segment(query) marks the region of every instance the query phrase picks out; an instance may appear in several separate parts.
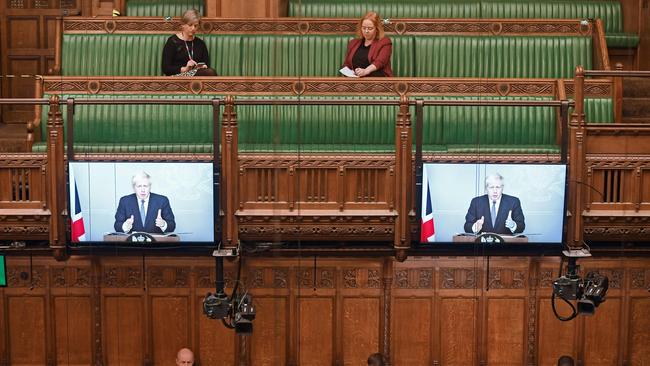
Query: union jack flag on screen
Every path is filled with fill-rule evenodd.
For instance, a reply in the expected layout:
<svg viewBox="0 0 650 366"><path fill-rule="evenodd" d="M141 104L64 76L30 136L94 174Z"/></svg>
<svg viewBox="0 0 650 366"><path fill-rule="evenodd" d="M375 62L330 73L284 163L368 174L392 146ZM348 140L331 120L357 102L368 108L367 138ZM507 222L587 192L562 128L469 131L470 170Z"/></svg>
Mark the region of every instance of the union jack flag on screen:
<svg viewBox="0 0 650 366"><path fill-rule="evenodd" d="M427 168L423 169L422 192L422 196L421 229L421 235L420 242L424 243L429 242L435 242L435 230L431 198Z"/></svg>
<svg viewBox="0 0 650 366"><path fill-rule="evenodd" d="M85 229L84 225L83 214L80 203L78 191L76 183L72 169L70 169L70 203L71 225L71 238L72 242L76 242L85 241Z"/></svg>

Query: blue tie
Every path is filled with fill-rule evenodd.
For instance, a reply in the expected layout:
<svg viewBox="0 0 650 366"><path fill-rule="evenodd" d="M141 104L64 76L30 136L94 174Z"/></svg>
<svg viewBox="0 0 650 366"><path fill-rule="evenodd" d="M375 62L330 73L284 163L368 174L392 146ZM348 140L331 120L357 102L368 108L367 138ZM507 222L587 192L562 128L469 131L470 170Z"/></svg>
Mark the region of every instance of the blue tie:
<svg viewBox="0 0 650 366"><path fill-rule="evenodd" d="M140 205L140 215L143 227L145 226L145 210L144 203L145 205L145 200L141 200Z"/></svg>
<svg viewBox="0 0 650 366"><path fill-rule="evenodd" d="M496 202L494 201L492 202L491 213L492 226L493 228L495 227L496 217Z"/></svg>

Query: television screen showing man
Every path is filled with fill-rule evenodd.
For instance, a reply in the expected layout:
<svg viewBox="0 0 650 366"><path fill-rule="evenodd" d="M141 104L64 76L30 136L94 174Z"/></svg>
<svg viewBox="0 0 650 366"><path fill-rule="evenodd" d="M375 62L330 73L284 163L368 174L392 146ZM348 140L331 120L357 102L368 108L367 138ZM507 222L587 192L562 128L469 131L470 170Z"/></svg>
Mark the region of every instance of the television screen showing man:
<svg viewBox="0 0 650 366"><path fill-rule="evenodd" d="M146 172L141 172L136 174L132 178L132 185L134 193L120 198L117 210L116 209L114 228L116 232L122 232L126 233L135 232L143 232L160 234L174 232L176 225L174 215L167 196L156 194L151 192L152 183L151 178Z"/></svg>
<svg viewBox="0 0 650 366"><path fill-rule="evenodd" d="M477 234L485 232L507 235L512 235L522 233L525 228L525 219L519 198L512 196L503 193L504 187L504 178L497 172L487 176L485 180L485 190L486 194L473 198L467 211L464 227L465 232Z"/></svg>

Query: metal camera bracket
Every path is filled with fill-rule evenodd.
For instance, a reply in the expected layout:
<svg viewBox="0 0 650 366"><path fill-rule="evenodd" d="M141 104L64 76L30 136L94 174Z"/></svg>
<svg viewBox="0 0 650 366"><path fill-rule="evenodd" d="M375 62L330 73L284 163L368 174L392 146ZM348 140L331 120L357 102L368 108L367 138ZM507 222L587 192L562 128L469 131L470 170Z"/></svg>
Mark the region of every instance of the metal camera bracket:
<svg viewBox="0 0 650 366"><path fill-rule="evenodd" d="M588 249L584 248L579 248L581 249L571 249L563 250L564 257L565 256L569 258L583 258L590 257L592 256Z"/></svg>

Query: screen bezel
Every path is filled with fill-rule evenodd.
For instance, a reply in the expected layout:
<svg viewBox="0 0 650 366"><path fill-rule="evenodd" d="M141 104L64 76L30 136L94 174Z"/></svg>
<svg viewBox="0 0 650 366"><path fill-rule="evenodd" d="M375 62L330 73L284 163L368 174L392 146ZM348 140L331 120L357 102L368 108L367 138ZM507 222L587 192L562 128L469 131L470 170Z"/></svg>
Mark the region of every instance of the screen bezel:
<svg viewBox="0 0 650 366"><path fill-rule="evenodd" d="M218 195L219 189L217 180L218 176L214 171L214 164L212 164L212 218L213 241L189 241L185 240L177 242L164 242L160 241L143 244L115 241L100 241L96 240L90 241L72 242L72 230L67 230L66 239L68 247L73 249L94 248L98 249L105 248L125 249L141 251L142 250L146 251L152 249L179 249L186 250L198 248L201 249L216 247L220 240L221 234L219 199ZM162 165L189 164L209 164L212 162L204 161L124 161L120 160L102 161L85 161L71 161L68 165L68 173L66 177L67 187L67 194L66 199L69 209L72 209L71 198L71 176L70 178L71 167L70 163L74 163L95 164L99 163L110 164L158 164ZM71 225L72 213L69 214L69 223ZM151 193L156 193L154 188Z"/></svg>
<svg viewBox="0 0 650 366"><path fill-rule="evenodd" d="M568 219L567 214L569 176L568 164L561 162L532 162L516 163L485 161L461 162L439 161L424 161L417 167L416 178L416 198L417 236L413 242L412 247L415 255L450 255L459 254L473 256L495 255L520 256L560 255L566 241ZM451 241L437 242L420 242L422 210L423 179L425 164L474 165L509 165L513 166L520 165L563 166L565 171L564 188L564 200L562 206L562 233L560 242L540 242L495 244L477 243L457 243Z"/></svg>
<svg viewBox="0 0 650 366"><path fill-rule="evenodd" d="M2 268L3 276L0 276L0 279L2 279L5 281L0 281L0 287L6 287L8 286L7 275L6 257L4 254L0 254L0 267Z"/></svg>

